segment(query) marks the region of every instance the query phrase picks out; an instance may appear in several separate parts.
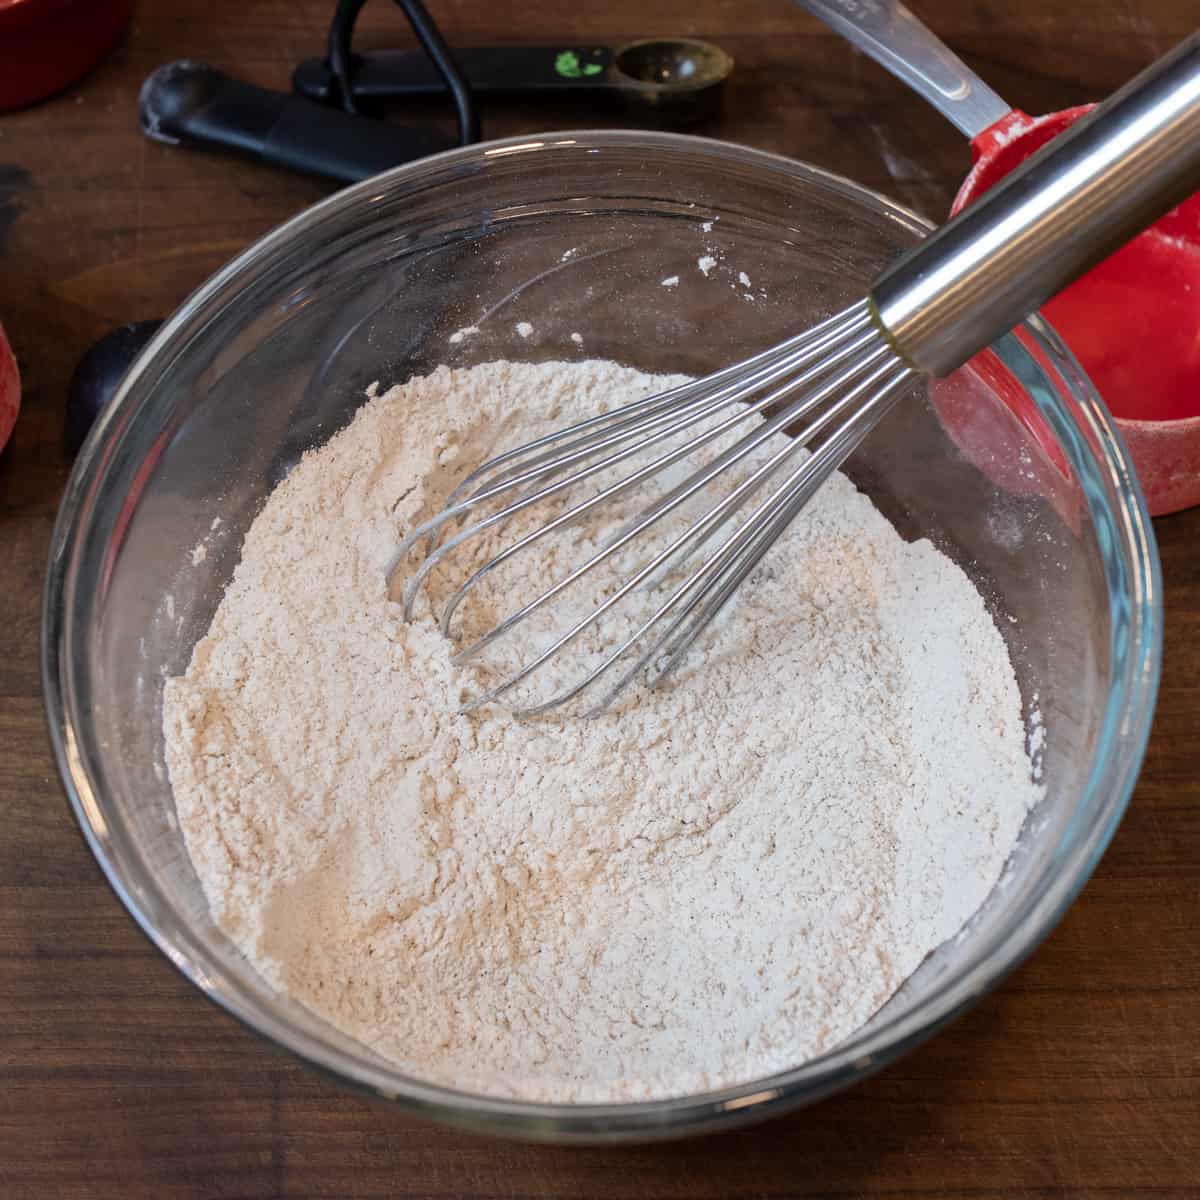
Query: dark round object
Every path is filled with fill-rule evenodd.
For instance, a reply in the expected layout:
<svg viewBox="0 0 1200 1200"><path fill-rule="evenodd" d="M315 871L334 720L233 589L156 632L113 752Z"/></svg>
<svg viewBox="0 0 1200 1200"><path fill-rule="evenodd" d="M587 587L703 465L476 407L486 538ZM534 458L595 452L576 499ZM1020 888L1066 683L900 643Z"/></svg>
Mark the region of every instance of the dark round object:
<svg viewBox="0 0 1200 1200"><path fill-rule="evenodd" d="M96 419L111 399L129 367L162 324L160 320L148 320L123 325L103 336L84 353L75 369L68 388L65 424L65 438L68 451L72 455L77 453Z"/></svg>
<svg viewBox="0 0 1200 1200"><path fill-rule="evenodd" d="M643 39L616 49L609 75L619 87L629 108L642 118L649 117L665 125L688 125L712 116L719 108L723 86L734 66L733 58L719 47L699 39Z"/></svg>

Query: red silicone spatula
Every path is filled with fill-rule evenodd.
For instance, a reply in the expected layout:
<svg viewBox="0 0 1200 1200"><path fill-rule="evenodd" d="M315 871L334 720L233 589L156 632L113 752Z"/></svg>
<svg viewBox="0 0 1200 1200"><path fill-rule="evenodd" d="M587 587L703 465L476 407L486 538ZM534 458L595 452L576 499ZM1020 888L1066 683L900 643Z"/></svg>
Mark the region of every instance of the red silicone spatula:
<svg viewBox="0 0 1200 1200"><path fill-rule="evenodd" d="M1113 414L1129 446L1152 513L1161 514L1200 503L1200 193L1185 202L1046 304L1042 311L1075 353ZM970 203L1090 109L1091 104L1033 118L1009 106L901 5L885 0L798 0L799 4L912 87L971 139L974 165L954 201L953 212ZM943 420L970 456L997 464L997 445L975 446L979 433L961 407L938 404ZM1036 436L1039 424L1032 413L1015 412ZM1007 394L1014 411L1029 402Z"/></svg>

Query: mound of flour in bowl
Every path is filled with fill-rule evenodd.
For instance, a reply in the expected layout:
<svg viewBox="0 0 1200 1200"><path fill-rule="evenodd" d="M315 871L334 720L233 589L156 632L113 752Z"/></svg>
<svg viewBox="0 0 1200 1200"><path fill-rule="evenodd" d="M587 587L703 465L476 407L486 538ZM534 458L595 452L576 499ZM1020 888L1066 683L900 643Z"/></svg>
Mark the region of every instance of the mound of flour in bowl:
<svg viewBox="0 0 1200 1200"><path fill-rule="evenodd" d="M216 921L275 986L419 1078L492 1095L578 1102L663 1098L761 1077L831 1048L864 1023L922 961L973 914L996 882L1038 788L1031 781L1018 690L1003 640L966 575L926 541L908 545L847 479L836 475L776 547L671 684L592 721L557 716L520 723L499 707L459 716L461 684L431 617L407 624L386 591L385 573L400 537L440 504L462 473L499 448L662 387L665 382L607 362L443 368L371 398L345 430L304 458L270 497L246 536L239 566L184 676L165 683L165 754L187 844Z"/></svg>

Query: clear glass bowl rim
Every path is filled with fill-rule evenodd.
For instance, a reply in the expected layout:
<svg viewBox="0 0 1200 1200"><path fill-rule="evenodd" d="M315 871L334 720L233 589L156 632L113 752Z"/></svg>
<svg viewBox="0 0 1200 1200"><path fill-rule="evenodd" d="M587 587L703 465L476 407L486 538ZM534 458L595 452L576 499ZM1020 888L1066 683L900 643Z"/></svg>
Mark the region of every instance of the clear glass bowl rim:
<svg viewBox="0 0 1200 1200"><path fill-rule="evenodd" d="M300 246L308 233L379 192L415 186L433 187L497 154L534 156L568 147L690 154L696 159L789 176L797 185L831 192L915 231L929 231L933 224L879 193L803 162L736 144L672 133L603 129L527 135L456 149L382 173L311 206L259 239L200 286L163 325L132 367L86 443L68 481L52 536L43 602L41 661L47 720L55 759L80 830L115 892L145 934L203 994L257 1033L341 1082L443 1123L527 1139L576 1143L655 1140L746 1124L818 1099L872 1073L911 1049L991 990L1047 936L1093 871L1128 805L1148 739L1159 679L1162 636L1162 588L1157 548L1145 503L1121 438L1089 380L1055 332L1036 315L1026 322L1026 330L1069 388L1096 455L1093 464L1071 462L1120 503L1113 512L1101 511L1111 533L1105 559L1120 559L1118 574L1129 579L1128 631L1083 801L1094 797L1097 816L1064 856L1022 924L1010 929L989 958L941 982L916 1008L814 1060L765 1078L703 1094L645 1102L579 1105L526 1102L488 1097L431 1084L379 1067L269 1013L254 1012L228 980L175 941L130 887L111 844L73 728L71 671L73 630L68 619L79 540L86 536L89 504L123 431L133 418L138 380L161 358L209 319L236 286ZM1074 421L1058 401L1034 397L1057 429Z"/></svg>

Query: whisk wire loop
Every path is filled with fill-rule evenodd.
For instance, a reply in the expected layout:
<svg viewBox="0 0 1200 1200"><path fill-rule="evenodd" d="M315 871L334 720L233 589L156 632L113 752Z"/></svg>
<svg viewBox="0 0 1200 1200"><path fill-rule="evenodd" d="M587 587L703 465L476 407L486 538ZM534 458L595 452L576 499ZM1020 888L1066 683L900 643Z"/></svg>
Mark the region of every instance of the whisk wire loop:
<svg viewBox="0 0 1200 1200"><path fill-rule="evenodd" d="M551 630L546 643L462 706L465 712L502 699L591 630L605 632L598 623L642 587L651 593L650 613L613 647L601 645L579 677L541 702L513 706L518 716L534 716L567 704L618 667L617 676L587 715L602 712L640 675L653 687L667 677L821 485L883 416L913 373L882 337L865 300L788 341L711 375L605 412L495 456L465 477L437 515L419 524L399 545L388 580L411 549L424 540L429 548L401 594L407 619L436 567L471 540L495 535L517 516L549 502L553 516L535 527L526 527L466 575L434 614L448 637L461 605L486 577L541 540L587 518L636 488L660 486L659 491L559 578L553 579L454 655L455 664L466 665L603 564L626 561L615 557L675 512L685 523L671 528L639 558L583 615ZM698 559L678 583L665 581L689 557ZM705 492L726 477L730 490L708 501ZM682 506L705 501L695 518ZM707 448L707 460L687 461ZM587 656L596 652L596 642L589 638ZM719 534L715 550L701 552ZM576 495L591 481L592 494Z"/></svg>
<svg viewBox="0 0 1200 1200"><path fill-rule="evenodd" d="M675 608L683 606L669 626L587 715L594 716L605 710L662 651L669 658L650 686L665 678L765 554L829 475L887 410L897 389L911 374L907 369L885 361L839 402L841 408L849 407L865 392L880 384L873 397L786 478L721 545L717 552L672 593L655 612L577 684L542 703L517 710L518 716L531 717L562 705L582 693ZM795 445L780 452L761 469L758 485L805 444L798 438ZM667 643L693 610L718 587L718 595L680 636ZM700 526L716 513L714 508L685 537L700 531Z"/></svg>

